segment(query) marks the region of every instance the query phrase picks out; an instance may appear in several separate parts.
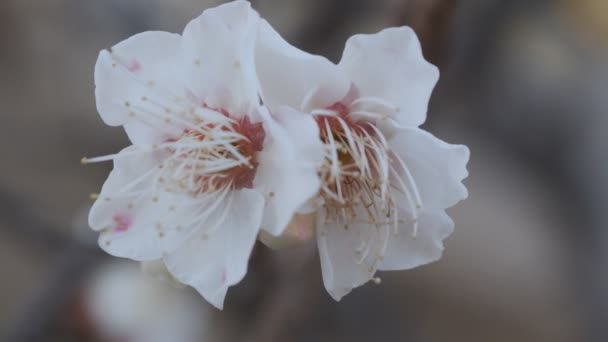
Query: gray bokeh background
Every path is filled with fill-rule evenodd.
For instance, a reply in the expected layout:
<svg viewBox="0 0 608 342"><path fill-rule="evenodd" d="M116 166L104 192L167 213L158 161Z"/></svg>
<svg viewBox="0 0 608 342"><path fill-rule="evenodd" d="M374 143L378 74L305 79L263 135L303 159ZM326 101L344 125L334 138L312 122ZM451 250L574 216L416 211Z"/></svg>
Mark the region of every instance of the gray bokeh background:
<svg viewBox="0 0 608 342"><path fill-rule="evenodd" d="M439 66L443 74L432 99L426 129L448 142L468 144L471 149L469 199L450 210L457 231L448 239L442 261L412 271L382 274L382 285L367 285L335 304L323 289L317 257L308 247L278 253L257 247L246 280L228 294L225 312L214 311L188 289L165 288L166 292L176 292L175 308L168 310L158 295L138 297L125 292L125 311L144 304L161 323L133 326L136 330L170 321L161 315L200 315L198 331L167 324L167 331L176 330L169 340L220 341L608 341L608 229L608 9L606 0L554 1L494 0L314 0L254 0L256 9L293 44L337 61L346 39L354 33L373 33L387 26L410 25L419 33L427 58ZM85 221L90 192L97 192L112 165L80 166L80 157L112 153L129 143L121 129L104 126L95 109L93 68L98 52L144 29L180 32L188 21L219 1L193 0L54 0L5 0L0 3L0 271L0 335L16 341L136 341L124 326L117 337L103 332L114 329L91 314L90 298L96 296L95 284L106 269L129 267L99 251ZM197 303L180 311L182 303Z"/></svg>

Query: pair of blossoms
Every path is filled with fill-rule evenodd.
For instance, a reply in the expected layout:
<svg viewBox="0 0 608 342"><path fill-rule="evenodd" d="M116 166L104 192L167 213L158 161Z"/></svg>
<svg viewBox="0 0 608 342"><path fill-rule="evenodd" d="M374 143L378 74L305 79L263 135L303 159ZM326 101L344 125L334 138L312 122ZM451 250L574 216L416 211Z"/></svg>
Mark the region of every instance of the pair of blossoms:
<svg viewBox="0 0 608 342"><path fill-rule="evenodd" d="M447 144L417 127L425 121L429 97L438 77L438 69L424 60L418 39L410 28L390 28L373 35L355 35L347 41L341 62L337 65L322 57L309 54L290 45L244 1L234 1L206 11L187 25L182 35L160 32L146 32L136 35L99 54L95 70L97 108L106 125L123 126L132 144L117 154L82 160L88 162L114 160L114 166L89 214L90 227L100 232L99 245L111 255L142 261L162 261L175 280L193 286L208 302L221 309L228 289L246 275L249 256L257 239L273 246L317 239L325 288L336 301L368 280L379 282L375 271L408 269L439 259L443 249L442 241L453 231L453 223L444 210L468 196L461 181L466 177L469 152L465 146Z"/></svg>

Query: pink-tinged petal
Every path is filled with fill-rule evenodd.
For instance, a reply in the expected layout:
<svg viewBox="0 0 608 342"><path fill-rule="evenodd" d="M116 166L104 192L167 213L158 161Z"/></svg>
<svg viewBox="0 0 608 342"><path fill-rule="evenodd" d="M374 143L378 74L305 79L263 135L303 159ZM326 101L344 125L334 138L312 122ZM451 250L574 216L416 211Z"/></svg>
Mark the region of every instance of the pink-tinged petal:
<svg viewBox="0 0 608 342"><path fill-rule="evenodd" d="M400 173L400 177L407 182L408 178L407 174L408 170L419 194L420 194L421 206L424 210L444 209L451 207L468 196L468 192L462 181L469 175L466 167L470 153L466 146L449 144L418 128L407 128L399 130L389 141L389 145L397 156L403 161L403 165L395 164ZM413 190L414 186L408 182L408 188ZM406 206L405 201L400 201L402 206Z"/></svg>
<svg viewBox="0 0 608 342"><path fill-rule="evenodd" d="M140 72L141 70L141 64L137 58L133 58L128 64L127 67L128 71L136 74Z"/></svg>
<svg viewBox="0 0 608 342"><path fill-rule="evenodd" d="M325 222L326 218L323 208L319 212L319 220L317 224L317 240L321 262L322 274L325 287L329 294L338 301L353 289L366 283L372 279L379 265L389 230L387 226L382 224L376 226L370 224L369 220L363 219L367 216L365 208L358 207L356 216L362 219L347 224L333 220Z"/></svg>
<svg viewBox="0 0 608 342"><path fill-rule="evenodd" d="M273 249L277 250L296 246L306 244L315 237L316 213L312 213L302 214L296 213L291 219L284 232L279 236L274 236L268 233L264 230L260 231L259 240L267 246Z"/></svg>
<svg viewBox="0 0 608 342"><path fill-rule="evenodd" d="M306 111L314 109L325 108L343 99L346 95L350 87L350 83L346 75L339 70L333 63L323 57L307 53L291 45L282 38L266 21L262 21L259 27L259 32L255 55L257 71L264 103L273 110L282 105Z"/></svg>
<svg viewBox="0 0 608 342"><path fill-rule="evenodd" d="M256 33L259 16L251 7L248 1L235 1L204 11L201 16L191 21L185 28L181 45L183 70L182 76L187 90L193 98L198 99L207 106L224 110L234 116L246 114L259 103L253 56Z"/></svg>
<svg viewBox="0 0 608 342"><path fill-rule="evenodd" d="M117 212L111 217L114 222L112 229L117 232L125 232L129 230L132 226L133 224L133 217L134 216L129 213L123 213Z"/></svg>
<svg viewBox="0 0 608 342"><path fill-rule="evenodd" d="M242 189L230 194L228 198L223 201L222 206L208 217L203 225L178 249L163 258L168 269L176 279L195 288L207 301L221 310L228 287L237 284L246 274L249 257L256 239L261 221L264 203L264 199L258 192L248 189Z"/></svg>
<svg viewBox="0 0 608 342"><path fill-rule="evenodd" d="M274 236L282 233L297 210L319 191L320 183L318 171L324 160L324 147L319 137L319 129L312 116L283 107L274 113L276 119L271 119L267 114L264 121L266 136L263 151L258 154L259 164L254 182L254 188L266 196L266 203L262 228Z"/></svg>
<svg viewBox="0 0 608 342"><path fill-rule="evenodd" d="M115 256L130 258L136 260L151 260L160 258L163 254L173 250L183 242L198 222L192 220L201 207L213 203L211 199L206 202L195 200L186 195L161 192L153 183L159 165L165 158L162 152L140 152L136 146L130 146L122 151L115 161L113 170L103 186L99 197L93 205L89 214L89 224L95 231L100 231L99 244L107 252Z"/></svg>
<svg viewBox="0 0 608 342"><path fill-rule="evenodd" d="M106 124L115 126L124 125L133 143L145 143L165 134L173 134L182 129L166 123L167 110L178 111L175 107L175 97L183 92L183 87L178 76L179 64L179 48L181 39L179 35L165 32L151 31L135 35L115 45L110 51L104 50L100 52L95 68L96 101L98 111Z"/></svg>
<svg viewBox="0 0 608 342"><path fill-rule="evenodd" d="M403 224L396 230L391 231L389 238L386 252L384 258L379 267L380 270L404 270L409 269L433 262L441 258L444 247L442 241L453 232L454 226L453 222L444 210L438 210L431 212L425 212L421 213L418 219L418 226L415 233L411 220L409 224Z"/></svg>
<svg viewBox="0 0 608 342"><path fill-rule="evenodd" d="M438 69L424 59L419 40L411 28L407 27L385 29L376 34L367 35L363 34L353 35L347 42L339 66L347 73L362 97L380 99L397 108L388 111L385 105L378 107L378 103L373 101L361 102L355 109L361 111L372 111L390 115L402 126L417 127L425 121L429 99L432 91L439 77Z"/></svg>

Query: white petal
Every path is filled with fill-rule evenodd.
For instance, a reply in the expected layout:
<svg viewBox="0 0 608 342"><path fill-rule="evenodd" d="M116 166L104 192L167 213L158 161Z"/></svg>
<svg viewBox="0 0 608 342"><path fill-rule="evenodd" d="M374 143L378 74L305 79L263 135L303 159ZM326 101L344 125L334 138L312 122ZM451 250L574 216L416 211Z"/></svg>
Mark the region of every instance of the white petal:
<svg viewBox="0 0 608 342"><path fill-rule="evenodd" d="M343 99L350 87L350 83L345 75L331 62L323 57L307 53L291 45L282 38L266 21L262 21L259 28L258 42L256 48L256 65L264 103L273 109L280 105L284 105L305 111L321 108L325 108Z"/></svg>
<svg viewBox="0 0 608 342"><path fill-rule="evenodd" d="M140 267L142 272L155 278L175 288L181 289L185 287L185 285L179 282L170 274L161 258L156 260L146 261L141 262Z"/></svg>
<svg viewBox="0 0 608 342"><path fill-rule="evenodd" d="M135 153L139 149L133 145L121 151L115 162L114 166L89 214L89 225L95 230L100 231L99 244L107 252L115 256L130 258L136 260L151 260L160 258L162 254L173 250L185 239L194 227L193 217L205 203L194 199L184 194L176 194L160 191L153 183L155 172L164 158L162 151Z"/></svg>
<svg viewBox="0 0 608 342"><path fill-rule="evenodd" d="M441 257L443 250L443 240L453 232L454 226L453 222L443 209L431 212L425 212L421 214L418 220L418 225L417 232L414 236L412 224L403 225L395 232L390 233L389 239L385 256L379 267L380 270L402 270L409 269L435 261Z"/></svg>
<svg viewBox="0 0 608 342"><path fill-rule="evenodd" d="M104 183L100 194L90 210L88 220L90 227L97 231L107 229L114 225L112 219L112 215L118 210L124 210L128 209L128 202L133 199L136 195L126 196L112 196L124 193L134 193L139 194L151 190L151 183L152 177L146 177L140 182L133 182L146 174L156 169L160 163L164 160L164 156L157 151L153 153L145 152L139 152L142 150L134 145L121 150L114 162L114 167L106 181Z"/></svg>
<svg viewBox="0 0 608 342"><path fill-rule="evenodd" d="M393 113L395 121L404 126L418 126L425 121L428 103L432 90L438 79L439 73L436 67L425 60L422 54L420 43L415 33L408 27L386 29L376 34L367 35L361 34L355 35L348 39L339 66L347 72L362 97L372 97L379 98L399 108L397 113Z"/></svg>
<svg viewBox="0 0 608 342"><path fill-rule="evenodd" d="M324 284L328 292L335 300L339 300L353 289L366 283L373 278L379 264L388 232L388 228L385 224L376 226L364 221L349 224L346 229L344 224L333 221L324 223L325 217L323 208L318 213L319 219L317 226L317 238ZM358 217L362 218L366 215L364 209L358 208Z"/></svg>
<svg viewBox="0 0 608 342"><path fill-rule="evenodd" d="M259 164L254 182L254 188L263 193L266 198L266 203L262 228L273 235L281 234L296 211L318 192L320 185L318 171L324 159L324 147L320 139L318 126L312 116L295 111L286 107L282 107L275 112L276 121L267 115L264 120L264 126L266 134L263 151L258 154Z"/></svg>
<svg viewBox="0 0 608 342"><path fill-rule="evenodd" d="M316 213L301 214L296 213L291 219L284 232L279 236L275 236L271 235L264 230L260 231L258 239L267 246L273 249L279 250L306 244L315 236Z"/></svg>
<svg viewBox="0 0 608 342"><path fill-rule="evenodd" d="M115 126L128 124L127 132L134 143L151 140L147 134L161 136L176 131L164 121L165 109L172 107L176 92L181 92L183 88L178 77L179 48L181 39L179 35L165 32L145 32L133 36L115 46L109 51L104 50L100 52L95 68L96 101L98 110L105 123ZM140 126L150 127L146 135L129 133L130 130L139 130Z"/></svg>
<svg viewBox="0 0 608 342"><path fill-rule="evenodd" d="M232 115L242 115L259 103L253 56L259 15L251 9L249 2L243 1L235 1L204 11L201 16L191 21L186 27L183 33L182 45L184 72L183 76L186 83L186 91L209 107L228 111Z"/></svg>
<svg viewBox="0 0 608 342"><path fill-rule="evenodd" d="M465 199L468 195L467 189L461 182L469 175L466 166L469 159L469 150L466 146L449 144L418 128L406 128L398 131L389 141L389 145L397 156L401 158L409 170L421 197L422 207L426 209L444 209L452 206L461 200ZM403 169L399 168L403 179L407 179Z"/></svg>
<svg viewBox="0 0 608 342"><path fill-rule="evenodd" d="M178 138L183 132L183 126L179 126L169 125L165 122L156 122L154 125L145 123L151 119L147 118L143 118L144 122L140 121L139 119L131 120L125 124L123 127L129 139L134 145L145 146L151 146L155 144L160 144ZM152 121L158 121L153 119Z"/></svg>
<svg viewBox="0 0 608 342"><path fill-rule="evenodd" d="M228 287L238 283L246 274L249 257L257 236L261 221L264 202L263 198L258 192L248 189L242 189L231 194L229 198L224 201L223 206L208 218L197 232L191 235L189 239L178 249L164 258L168 269L178 281L192 286L208 301L218 308L222 309L224 300Z"/></svg>

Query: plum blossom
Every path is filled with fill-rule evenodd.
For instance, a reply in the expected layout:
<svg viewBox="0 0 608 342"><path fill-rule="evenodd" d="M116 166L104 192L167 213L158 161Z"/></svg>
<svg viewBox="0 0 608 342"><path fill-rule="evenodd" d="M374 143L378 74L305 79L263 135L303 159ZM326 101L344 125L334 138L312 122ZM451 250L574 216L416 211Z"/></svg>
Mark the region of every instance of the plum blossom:
<svg viewBox="0 0 608 342"><path fill-rule="evenodd" d="M339 300L353 289L371 280L377 283L381 280L375 276L376 270L396 270L409 269L441 258L444 239L452 233L454 224L444 211L469 195L461 180L467 177L468 147L461 145L451 145L418 128L425 120L429 98L439 76L438 69L424 59L419 41L409 27L389 28L375 34L353 36L346 43L342 58L337 65L322 57L306 53L290 45L266 22L261 21L256 49L256 65L263 101L272 110L284 106L306 113L315 118L325 150L323 164L318 170L322 188L294 218L301 230L302 222L309 222L309 229L315 229L325 287L334 299ZM316 214L313 220L310 215L311 208Z"/></svg>
<svg viewBox="0 0 608 342"><path fill-rule="evenodd" d="M227 289L241 280L246 273L249 256L261 227L270 235L281 235L295 211L319 190L320 182L317 171L323 161L323 144L318 140L319 129L312 117L289 109L276 111L283 124L276 121L260 103L254 60L254 51L260 17L246 1L236 1L207 10L188 24L181 35L164 32L146 32L135 35L100 53L95 68L95 76L97 108L104 123L113 126L123 126L132 144L114 155L83 159L84 163L113 160L114 166L90 212L89 225L100 233L99 246L112 255L142 261L162 260L171 274L180 282L193 286L205 299L218 308L222 308Z"/></svg>
<svg viewBox="0 0 608 342"><path fill-rule="evenodd" d="M192 293L180 291L165 283L157 281L147 274L141 272L137 266L130 262L113 260L96 270L84 285L83 293L85 316L93 326L95 333L99 335L95 340L141 342L165 342L169 341L192 342L210 340L214 334L211 308L200 301L192 301Z"/></svg>

